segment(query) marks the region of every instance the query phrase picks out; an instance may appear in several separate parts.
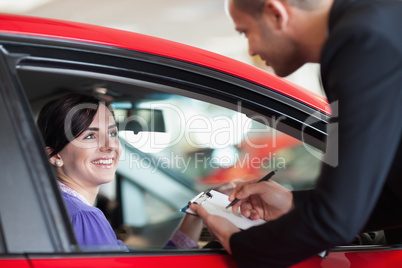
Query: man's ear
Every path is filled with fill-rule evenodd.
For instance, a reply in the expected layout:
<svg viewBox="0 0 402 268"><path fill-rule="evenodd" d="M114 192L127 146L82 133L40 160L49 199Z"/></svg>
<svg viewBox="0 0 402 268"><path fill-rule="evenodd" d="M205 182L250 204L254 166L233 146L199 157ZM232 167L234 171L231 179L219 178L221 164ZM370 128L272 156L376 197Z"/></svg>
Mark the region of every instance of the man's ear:
<svg viewBox="0 0 402 268"><path fill-rule="evenodd" d="M55 166L57 167L61 167L63 164L63 162L59 154L57 154L53 155L53 156L49 158L50 163ZM46 152L49 156L53 151L53 149L49 147L44 148L46 149Z"/></svg>
<svg viewBox="0 0 402 268"><path fill-rule="evenodd" d="M267 0L264 6L264 13L269 19L273 25L275 29L280 30L280 29L284 29L287 25L289 21L289 7L287 3L281 0Z"/></svg>

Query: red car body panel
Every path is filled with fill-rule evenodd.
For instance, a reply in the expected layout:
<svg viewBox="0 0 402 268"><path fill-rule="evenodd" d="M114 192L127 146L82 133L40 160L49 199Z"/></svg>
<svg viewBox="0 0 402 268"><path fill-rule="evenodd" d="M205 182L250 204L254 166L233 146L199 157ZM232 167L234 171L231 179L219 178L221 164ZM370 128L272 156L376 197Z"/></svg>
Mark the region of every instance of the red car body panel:
<svg viewBox="0 0 402 268"><path fill-rule="evenodd" d="M103 267L108 268L117 267L121 268L126 267L148 267L152 268L156 267L173 268L185 267L200 268L205 268L206 265L213 264L212 267L238 267L230 255L188 255L186 256L141 256L119 257L83 257L61 258L48 258L38 259L34 258L30 260L30 262L33 268L52 268L56 267L60 268L83 267L89 268L91 267L98 268Z"/></svg>
<svg viewBox="0 0 402 268"><path fill-rule="evenodd" d="M75 257L67 258L63 257L41 258L30 258L30 267L36 268L71 267L92 267L96 268L105 267L131 267L134 265L138 267L160 267L171 268L188 267L190 263L192 268L204 268L207 263L215 267L238 267L230 255L192 255L190 256L152 256L152 261L150 256L108 257ZM314 257L291 267L294 268L309 268L313 267L332 268L339 268L343 267L356 268L362 267L367 268L394 267L399 267L402 262L402 253L398 250L385 250L373 252L369 251L339 252L330 253L326 258ZM12 260L0 261L0 267L29 267L27 262Z"/></svg>
<svg viewBox="0 0 402 268"><path fill-rule="evenodd" d="M9 267L16 268L32 268L27 259L17 259L13 258L11 259L0 259L0 267L5 268Z"/></svg>
<svg viewBox="0 0 402 268"><path fill-rule="evenodd" d="M402 261L402 254L400 250L384 250L382 251L363 251L341 252L336 252L330 253L324 260L318 257L314 257L307 260L296 265L292 266L292 268L309 268L313 267L332 268L340 268L344 267L353 268L364 268L401 267Z"/></svg>
<svg viewBox="0 0 402 268"><path fill-rule="evenodd" d="M0 14L0 33L8 33L12 34L33 36L56 39L61 39L103 45L121 48L158 55L196 64L225 72L267 87L311 106L327 114L331 113L326 98L305 89L284 79L278 79L278 77L270 73L241 62L210 52L186 45L166 40L131 32L92 25L48 19L14 15Z"/></svg>

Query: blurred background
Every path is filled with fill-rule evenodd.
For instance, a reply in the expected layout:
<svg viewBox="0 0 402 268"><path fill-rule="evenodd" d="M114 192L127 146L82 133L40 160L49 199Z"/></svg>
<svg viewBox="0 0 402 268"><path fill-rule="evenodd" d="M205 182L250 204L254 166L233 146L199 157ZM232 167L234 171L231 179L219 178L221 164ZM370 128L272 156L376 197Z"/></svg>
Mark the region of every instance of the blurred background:
<svg viewBox="0 0 402 268"><path fill-rule="evenodd" d="M249 57L246 38L237 34L230 19L225 12L224 0L154 0L148 1L138 0L10 0L0 0L0 12L35 16L66 20L93 24L146 34L182 43L201 48L245 62L270 71L258 57ZM295 73L285 78L291 81L319 94L323 94L319 77L319 64L307 64Z"/></svg>

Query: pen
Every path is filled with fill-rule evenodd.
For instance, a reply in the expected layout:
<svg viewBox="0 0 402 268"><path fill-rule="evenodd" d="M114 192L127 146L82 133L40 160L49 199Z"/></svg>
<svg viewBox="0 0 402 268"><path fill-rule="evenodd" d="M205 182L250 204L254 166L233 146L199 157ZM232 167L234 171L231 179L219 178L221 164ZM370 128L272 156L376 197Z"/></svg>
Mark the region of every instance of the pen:
<svg viewBox="0 0 402 268"><path fill-rule="evenodd" d="M258 183L263 181L267 181L274 175L277 170L273 170L275 171L272 171L257 182ZM239 199L235 198L237 199L235 199L230 203L226 206L226 209L234 205L241 200Z"/></svg>

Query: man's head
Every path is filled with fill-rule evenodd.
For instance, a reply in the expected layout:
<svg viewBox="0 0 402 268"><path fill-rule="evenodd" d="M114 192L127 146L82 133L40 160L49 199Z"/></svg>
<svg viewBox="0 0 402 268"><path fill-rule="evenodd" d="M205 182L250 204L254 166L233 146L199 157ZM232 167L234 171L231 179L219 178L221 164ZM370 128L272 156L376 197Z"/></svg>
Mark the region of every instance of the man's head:
<svg viewBox="0 0 402 268"><path fill-rule="evenodd" d="M228 11L235 25L236 30L247 37L249 44L249 53L252 55L259 55L268 65L272 67L277 75L282 76L286 76L295 71L307 62L318 62L322 47L326 37L326 29L329 10L333 0L228 0Z"/></svg>
<svg viewBox="0 0 402 268"><path fill-rule="evenodd" d="M263 10L263 7L267 1L268 0L233 0L234 5L241 10L246 12L253 16L260 16ZM303 9L307 10L311 10L315 8L316 6L318 1L316 0L284 0L284 1L293 6Z"/></svg>

